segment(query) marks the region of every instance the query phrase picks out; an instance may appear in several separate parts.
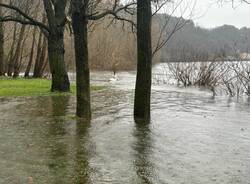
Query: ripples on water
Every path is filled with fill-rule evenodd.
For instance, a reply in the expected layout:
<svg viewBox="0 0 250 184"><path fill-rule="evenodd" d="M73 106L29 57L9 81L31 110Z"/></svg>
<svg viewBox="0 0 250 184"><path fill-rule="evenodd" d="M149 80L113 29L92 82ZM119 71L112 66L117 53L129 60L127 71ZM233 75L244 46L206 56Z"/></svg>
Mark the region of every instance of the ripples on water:
<svg viewBox="0 0 250 184"><path fill-rule="evenodd" d="M129 183L134 184L178 184L185 183L189 184L214 183L223 184L234 183L247 184L250 180L250 102L247 98L238 100L221 97L214 97L208 92L195 89L180 89L168 86L154 86L152 94L152 120L150 125L136 126L133 120L132 114L134 75L127 73L123 73L119 82L112 84L105 83L108 76L93 75L94 81L98 83L103 82L111 87L105 90L93 93L92 97L93 103L93 120L89 122L80 122L74 119L75 105L75 97L63 96L20 98L0 98L0 184L27 183L28 177L32 177L34 183L45 184L89 184L104 184L108 183L117 184Z"/></svg>

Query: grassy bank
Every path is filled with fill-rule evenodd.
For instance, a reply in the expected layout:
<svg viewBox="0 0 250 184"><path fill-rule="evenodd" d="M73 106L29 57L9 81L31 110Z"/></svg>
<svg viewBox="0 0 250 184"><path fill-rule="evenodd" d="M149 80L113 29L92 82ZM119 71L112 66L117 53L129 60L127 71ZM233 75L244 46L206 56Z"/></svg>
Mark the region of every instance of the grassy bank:
<svg viewBox="0 0 250 184"><path fill-rule="evenodd" d="M42 79L27 79L21 78L15 79L9 78L3 77L5 78L0 78L0 97L17 96L40 96L59 95L66 95L70 94L74 95L76 92L76 86L75 84L71 84L71 91L70 93L66 93L50 92L50 88L51 82L50 80ZM92 85L91 90L100 90L104 88L103 86L93 86Z"/></svg>

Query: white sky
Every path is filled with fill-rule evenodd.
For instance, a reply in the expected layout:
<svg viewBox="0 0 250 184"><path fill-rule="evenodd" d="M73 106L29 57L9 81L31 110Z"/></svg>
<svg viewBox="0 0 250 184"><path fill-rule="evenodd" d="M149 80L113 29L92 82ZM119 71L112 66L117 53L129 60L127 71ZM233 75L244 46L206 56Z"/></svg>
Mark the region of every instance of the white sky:
<svg viewBox="0 0 250 184"><path fill-rule="evenodd" d="M233 6L230 0L171 0L175 3L171 3L162 8L160 12L163 13L172 14L173 9L175 12L173 15L177 16L181 15L187 19L191 19L198 25L202 27L208 28L212 28L224 25L224 24L233 25L239 28L244 27L250 27L250 4L240 3L241 0L234 0L236 2ZM227 3L218 3L218 1L227 1ZM126 2L132 0L120 0ZM179 5L177 9L175 9L177 5ZM192 16L190 16L190 12L192 12Z"/></svg>
<svg viewBox="0 0 250 184"><path fill-rule="evenodd" d="M233 25L239 28L244 27L249 27L250 29L250 5L248 4L239 4L239 3L232 6L232 3L223 3L225 4L217 3L213 3L217 0L197 0L196 2L195 9L193 17L195 23L202 27L211 28L219 26L226 24Z"/></svg>
<svg viewBox="0 0 250 184"><path fill-rule="evenodd" d="M172 11L175 10L173 15L178 16L182 15L185 19L191 19L198 25L202 27L208 28L212 28L226 24L235 26L239 28L244 27L250 27L250 4L240 3L241 0L234 0L235 2L239 2L233 5L230 0L222 0L223 1L227 1L227 3L218 3L219 0L173 0L174 3L170 3L161 9L160 13L172 14Z"/></svg>

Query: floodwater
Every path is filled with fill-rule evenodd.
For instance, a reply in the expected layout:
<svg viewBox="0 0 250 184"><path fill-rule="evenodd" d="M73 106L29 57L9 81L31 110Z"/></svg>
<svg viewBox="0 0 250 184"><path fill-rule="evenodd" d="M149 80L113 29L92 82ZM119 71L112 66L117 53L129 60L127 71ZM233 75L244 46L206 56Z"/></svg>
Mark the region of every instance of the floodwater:
<svg viewBox="0 0 250 184"><path fill-rule="evenodd" d="M191 88L180 88L164 85L154 85L152 92L152 116L151 125L136 126L132 118L133 92L135 77L134 73L123 72L119 74L119 81L113 82L108 82L111 75L105 72L92 74L92 83L109 85L109 87L101 91L93 92L92 97L93 118L91 122L81 122L74 118L75 106L75 98L71 96L0 98L0 184L7 184L126 184L250 184L250 100L246 98L237 99L220 96L215 97L208 91Z"/></svg>

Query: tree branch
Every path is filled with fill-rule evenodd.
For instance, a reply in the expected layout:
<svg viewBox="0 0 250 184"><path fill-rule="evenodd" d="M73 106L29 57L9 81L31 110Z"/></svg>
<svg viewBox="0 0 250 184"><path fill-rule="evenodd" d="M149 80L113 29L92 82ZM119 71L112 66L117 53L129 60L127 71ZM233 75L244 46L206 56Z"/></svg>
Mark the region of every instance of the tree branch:
<svg viewBox="0 0 250 184"><path fill-rule="evenodd" d="M19 24L31 25L41 27L39 28L46 30L49 34L50 30L49 27L46 25L36 20L29 16L17 7L16 6L4 4L0 3L0 7L3 7L8 9L13 10L17 12L19 14L25 19L27 20L25 20L16 18L7 16L8 17L0 17L0 21L5 22L9 21L16 22L21 23Z"/></svg>
<svg viewBox="0 0 250 184"><path fill-rule="evenodd" d="M124 6L122 6L118 8L116 7L118 7L117 3L115 3L112 9L111 10L107 10L104 12L100 13L96 12L92 14L87 16L89 20L98 20L104 18L106 16L110 15L114 17L115 19L128 22L132 24L135 28L136 26L137 28L136 23L133 22L133 21L119 16L118 13L122 11L128 12L129 7L138 4L136 3L131 3ZM115 1L117 2L119 1Z"/></svg>

